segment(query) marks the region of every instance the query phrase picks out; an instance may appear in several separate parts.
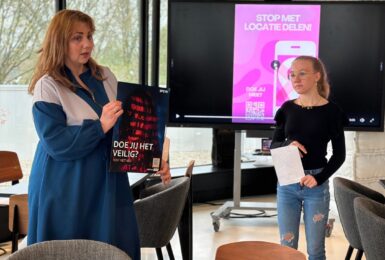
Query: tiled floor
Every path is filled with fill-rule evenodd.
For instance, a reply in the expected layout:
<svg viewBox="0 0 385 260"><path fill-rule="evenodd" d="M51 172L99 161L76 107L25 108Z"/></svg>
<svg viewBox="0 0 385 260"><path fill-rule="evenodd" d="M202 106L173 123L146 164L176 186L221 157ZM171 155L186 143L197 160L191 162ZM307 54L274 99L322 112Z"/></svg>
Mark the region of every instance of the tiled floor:
<svg viewBox="0 0 385 260"><path fill-rule="evenodd" d="M258 240L279 243L277 221L276 217L262 218L255 218L221 219L219 232L214 231L211 218L210 213L216 210L219 206L215 206L207 204L195 204L193 211L193 260L207 260L214 259L216 250L220 245L232 242L239 241ZM326 238L326 245L327 259L334 260L344 259L348 244L344 236L336 211L334 203L332 202L330 216L336 220L331 237ZM267 196L261 196L245 198L241 201L258 202L270 202L275 200L274 196L271 195ZM156 260L155 249L142 249L142 260ZM177 233L172 240L172 245L176 259L182 259L177 236ZM301 225L299 249L301 252L306 253L306 248L303 225ZM235 212L244 213L257 213L243 210ZM162 250L166 260L168 258L166 250ZM215 203L223 203L223 201L215 201ZM7 259L3 255L0 259ZM5 244L0 244L2 248ZM9 250L9 246L4 247ZM275 212L267 212L272 214Z"/></svg>

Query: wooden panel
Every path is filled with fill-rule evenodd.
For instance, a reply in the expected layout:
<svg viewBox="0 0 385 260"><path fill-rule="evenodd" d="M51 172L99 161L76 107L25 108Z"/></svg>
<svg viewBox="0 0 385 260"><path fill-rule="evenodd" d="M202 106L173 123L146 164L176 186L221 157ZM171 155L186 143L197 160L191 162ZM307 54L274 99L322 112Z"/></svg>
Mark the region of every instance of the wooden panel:
<svg viewBox="0 0 385 260"><path fill-rule="evenodd" d="M14 210L16 204L18 206L19 220L19 233L25 235L27 234L28 228L28 195L26 194L22 194L18 195L14 195L10 196L9 203L9 230L13 232L13 228Z"/></svg>

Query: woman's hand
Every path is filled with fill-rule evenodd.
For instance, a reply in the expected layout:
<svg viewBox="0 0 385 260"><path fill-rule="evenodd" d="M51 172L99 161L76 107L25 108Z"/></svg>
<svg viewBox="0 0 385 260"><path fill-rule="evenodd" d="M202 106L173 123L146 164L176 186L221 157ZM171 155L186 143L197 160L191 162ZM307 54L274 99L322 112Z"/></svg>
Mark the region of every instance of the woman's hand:
<svg viewBox="0 0 385 260"><path fill-rule="evenodd" d="M316 180L313 175L308 174L310 175L307 175L301 178L300 183L301 186L305 186L309 188L312 188L318 185L317 181Z"/></svg>
<svg viewBox="0 0 385 260"><path fill-rule="evenodd" d="M169 166L167 162L166 161L162 160L161 169L155 174L159 174L162 180L163 184L167 185L170 181L171 179L171 175Z"/></svg>
<svg viewBox="0 0 385 260"><path fill-rule="evenodd" d="M100 118L101 125L104 133L108 132L115 124L116 123L118 118L123 114L122 103L121 101L112 101L103 106L102 114Z"/></svg>
<svg viewBox="0 0 385 260"><path fill-rule="evenodd" d="M297 141L294 141L289 144L295 146L300 150L300 155L302 159L303 157L304 156L302 155L307 154L307 150L306 149L302 144Z"/></svg>

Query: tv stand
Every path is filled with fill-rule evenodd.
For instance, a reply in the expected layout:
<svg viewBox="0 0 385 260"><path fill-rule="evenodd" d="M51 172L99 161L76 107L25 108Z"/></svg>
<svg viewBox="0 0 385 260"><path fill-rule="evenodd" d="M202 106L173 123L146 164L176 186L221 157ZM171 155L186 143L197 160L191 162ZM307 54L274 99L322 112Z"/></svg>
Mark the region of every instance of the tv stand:
<svg viewBox="0 0 385 260"><path fill-rule="evenodd" d="M236 129L235 134L234 162L234 168L233 197L233 201L228 201L224 203L221 207L211 214L214 231L218 233L220 226L220 219L223 218L228 219L232 210L250 210L269 211L277 209L276 203L249 202L240 202L241 192L241 131Z"/></svg>

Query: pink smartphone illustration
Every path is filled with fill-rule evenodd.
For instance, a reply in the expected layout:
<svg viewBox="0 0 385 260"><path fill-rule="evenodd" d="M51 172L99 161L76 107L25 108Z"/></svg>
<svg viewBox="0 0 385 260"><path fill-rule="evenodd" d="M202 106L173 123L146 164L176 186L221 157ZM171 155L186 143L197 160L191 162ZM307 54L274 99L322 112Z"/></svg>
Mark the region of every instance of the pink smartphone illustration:
<svg viewBox="0 0 385 260"><path fill-rule="evenodd" d="M297 93L293 89L290 81L288 78L288 73L292 63L295 58L303 55L312 56L316 57L317 54L316 49L316 44L311 41L278 41L275 46L275 50L274 59L276 65L274 71L274 77L273 100L273 108L274 114L285 101L290 99L294 99L298 97Z"/></svg>

